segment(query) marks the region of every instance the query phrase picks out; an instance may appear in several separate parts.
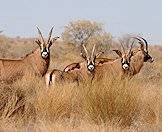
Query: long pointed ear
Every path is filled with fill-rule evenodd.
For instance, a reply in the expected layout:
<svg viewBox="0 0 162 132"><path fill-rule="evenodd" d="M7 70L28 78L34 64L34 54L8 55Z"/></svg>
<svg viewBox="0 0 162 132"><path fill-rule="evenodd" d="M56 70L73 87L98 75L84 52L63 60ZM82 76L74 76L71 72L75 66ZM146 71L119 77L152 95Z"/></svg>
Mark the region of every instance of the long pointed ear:
<svg viewBox="0 0 162 132"><path fill-rule="evenodd" d="M122 54L121 51L117 50L112 50L115 52L116 52L117 55L122 58Z"/></svg>
<svg viewBox="0 0 162 132"><path fill-rule="evenodd" d="M52 38L49 42L48 47L49 49L51 47L54 42L55 44L55 41L59 38L61 38L57 36L57 37Z"/></svg>
<svg viewBox="0 0 162 132"><path fill-rule="evenodd" d="M43 46L40 40L38 39L34 41L40 46L38 47L43 48Z"/></svg>
<svg viewBox="0 0 162 132"><path fill-rule="evenodd" d="M87 59L86 55L81 52L80 55L83 59L87 60Z"/></svg>
<svg viewBox="0 0 162 132"><path fill-rule="evenodd" d="M102 51L101 51L99 52L95 55L93 61L94 59L94 63L97 57L98 58L103 54L105 53Z"/></svg>
<svg viewBox="0 0 162 132"><path fill-rule="evenodd" d="M98 52L95 56L97 57L95 58L98 58L103 54L105 53L102 51Z"/></svg>

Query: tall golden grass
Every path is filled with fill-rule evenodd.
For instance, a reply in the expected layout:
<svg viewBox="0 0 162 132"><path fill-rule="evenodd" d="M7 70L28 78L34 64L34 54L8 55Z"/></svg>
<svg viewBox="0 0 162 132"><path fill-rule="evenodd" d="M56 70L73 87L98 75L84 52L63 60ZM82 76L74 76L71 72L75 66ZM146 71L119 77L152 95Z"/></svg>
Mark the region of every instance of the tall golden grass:
<svg viewBox="0 0 162 132"><path fill-rule="evenodd" d="M20 80L9 86L1 84L0 94L1 92L0 101L1 99L0 108L0 130L8 130L8 128L17 130L34 129L32 130L40 129L48 131L52 131L54 129L65 131L74 129L76 131L82 127L89 130L92 128L96 130L98 129L105 130L114 129L114 131L124 129L138 129L141 125L141 127L147 125L154 128L160 123L159 112L159 95L159 91L161 86L157 87L153 86L149 84L138 83L138 79L134 78L134 79L130 81L126 80L121 82L117 79L113 79L109 77L106 77L102 80L98 82L93 82L93 84L87 83L87 82L78 87L72 84L68 84L63 86L58 86L47 89L44 84L44 80L40 78L29 76L28 78L24 78ZM84 131L84 128L83 129L80 131Z"/></svg>

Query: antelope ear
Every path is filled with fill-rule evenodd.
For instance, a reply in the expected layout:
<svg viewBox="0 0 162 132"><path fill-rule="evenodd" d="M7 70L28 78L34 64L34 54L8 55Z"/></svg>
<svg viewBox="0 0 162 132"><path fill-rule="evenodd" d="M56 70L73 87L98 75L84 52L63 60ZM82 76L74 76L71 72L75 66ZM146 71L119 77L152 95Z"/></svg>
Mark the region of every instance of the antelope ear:
<svg viewBox="0 0 162 132"><path fill-rule="evenodd" d="M55 44L55 41L60 37L55 37L51 39L48 44L48 48L50 48L51 47L54 42Z"/></svg>
<svg viewBox="0 0 162 132"><path fill-rule="evenodd" d="M105 53L102 51L100 52L99 52L94 56L97 58L98 58L103 54Z"/></svg>
<svg viewBox="0 0 162 132"><path fill-rule="evenodd" d="M87 60L87 58L85 54L81 53L80 52L80 56L84 59Z"/></svg>
<svg viewBox="0 0 162 132"><path fill-rule="evenodd" d="M112 50L115 51L118 56L122 58L122 54L121 51L117 50Z"/></svg>
<svg viewBox="0 0 162 132"><path fill-rule="evenodd" d="M56 37L55 37L52 39L53 43L58 39L61 37L58 36Z"/></svg>
<svg viewBox="0 0 162 132"><path fill-rule="evenodd" d="M34 41L41 47L42 44L40 40L38 39Z"/></svg>
<svg viewBox="0 0 162 132"><path fill-rule="evenodd" d="M100 52L98 52L94 57L93 61L95 62L96 58L98 58L103 54L105 53L102 51Z"/></svg>

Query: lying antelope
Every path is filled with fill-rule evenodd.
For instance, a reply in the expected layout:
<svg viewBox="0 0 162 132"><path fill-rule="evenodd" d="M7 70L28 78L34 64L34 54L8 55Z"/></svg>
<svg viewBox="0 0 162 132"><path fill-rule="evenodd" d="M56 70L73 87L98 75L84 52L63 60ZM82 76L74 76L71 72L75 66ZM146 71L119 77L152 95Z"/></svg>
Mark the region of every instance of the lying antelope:
<svg viewBox="0 0 162 132"><path fill-rule="evenodd" d="M121 45L123 50L123 54L122 52L118 50L114 50L120 58L115 60L111 62L108 62L104 63L96 68L95 73L95 78L100 79L104 76L102 75L111 76L113 75L115 77L120 76L118 77L124 78L126 77L131 78L138 73L139 73L145 61L146 62L152 62L154 61L150 55L149 56L148 50L148 46L147 42L144 38L140 37L133 37L133 38L138 40L141 47L136 50L131 51L133 50L132 49L134 41L131 45L130 49L127 54L121 42ZM145 49L144 47L146 47L146 51Z"/></svg>
<svg viewBox="0 0 162 132"><path fill-rule="evenodd" d="M38 39L35 41L39 46L39 48L38 48L31 53L20 59L0 59L0 80L3 81L12 82L16 79L21 78L23 78L21 77L27 74L36 74L34 75L44 76L47 71L48 67L49 67L50 57L50 48L52 44L56 41L58 37L53 38L53 39L51 38L53 29L53 27L51 28L47 42L46 43L41 32L39 28L37 26L38 34L40 35L40 39Z"/></svg>
<svg viewBox="0 0 162 132"><path fill-rule="evenodd" d="M101 52L97 53L99 54L94 55L95 48L95 44L93 47L92 52L90 57L88 53L88 52L85 46L83 45L82 45L86 54L86 56L83 56L83 55L81 52L82 56L86 61L85 61L78 63L73 63L65 67L63 71L55 69L54 69L46 74L45 81L46 79L46 85L49 86L50 84L63 83L67 83L71 82L74 83L74 82L78 84L79 86L79 83L92 78L94 77L94 71L96 64L96 58L100 56L103 53Z"/></svg>

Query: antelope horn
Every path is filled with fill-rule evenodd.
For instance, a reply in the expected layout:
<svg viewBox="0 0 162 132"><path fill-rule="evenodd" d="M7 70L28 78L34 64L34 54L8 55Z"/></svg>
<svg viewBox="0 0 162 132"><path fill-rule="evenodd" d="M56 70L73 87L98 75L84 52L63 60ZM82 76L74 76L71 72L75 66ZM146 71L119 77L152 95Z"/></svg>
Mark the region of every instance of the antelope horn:
<svg viewBox="0 0 162 132"><path fill-rule="evenodd" d="M89 60L89 57L88 52L84 44L82 44L84 50L86 54L86 59Z"/></svg>
<svg viewBox="0 0 162 132"><path fill-rule="evenodd" d="M143 47L144 47L144 42L141 40L142 38L138 36L136 37L131 37L135 39L136 39L141 42ZM147 44L146 43L146 45L147 45Z"/></svg>
<svg viewBox="0 0 162 132"><path fill-rule="evenodd" d="M137 36L140 38L145 42L146 48L146 52L148 52L148 44L146 40L146 39L143 38L143 37Z"/></svg>
<svg viewBox="0 0 162 132"><path fill-rule="evenodd" d="M42 34L38 26L36 26L38 31L39 36L40 34L41 42L43 42L45 45L45 42Z"/></svg>
<svg viewBox="0 0 162 132"><path fill-rule="evenodd" d="M130 48L128 55L130 55L133 47L133 45L135 41L133 41Z"/></svg>
<svg viewBox="0 0 162 132"><path fill-rule="evenodd" d="M91 60L94 56L94 53L96 45L97 44L94 44L91 55Z"/></svg>
<svg viewBox="0 0 162 132"><path fill-rule="evenodd" d="M120 43L122 47L124 54L126 53L125 50L124 46L122 42L122 40Z"/></svg>
<svg viewBox="0 0 162 132"><path fill-rule="evenodd" d="M49 34L47 44L49 44L52 34L52 33L54 26L53 26L50 31Z"/></svg>

